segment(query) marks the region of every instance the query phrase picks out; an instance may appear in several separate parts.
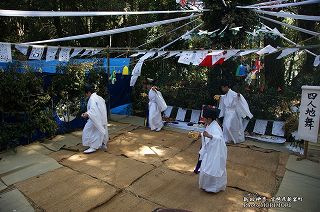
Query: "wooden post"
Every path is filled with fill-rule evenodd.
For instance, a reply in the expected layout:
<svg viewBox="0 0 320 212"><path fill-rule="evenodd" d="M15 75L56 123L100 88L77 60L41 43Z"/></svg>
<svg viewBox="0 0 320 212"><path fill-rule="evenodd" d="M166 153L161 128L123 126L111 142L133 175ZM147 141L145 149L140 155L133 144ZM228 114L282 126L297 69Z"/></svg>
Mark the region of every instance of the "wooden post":
<svg viewBox="0 0 320 212"><path fill-rule="evenodd" d="M319 163L319 160L308 157L308 149L309 141L304 140L304 153L302 157L298 157L297 160L298 161L304 160L305 159L315 162Z"/></svg>

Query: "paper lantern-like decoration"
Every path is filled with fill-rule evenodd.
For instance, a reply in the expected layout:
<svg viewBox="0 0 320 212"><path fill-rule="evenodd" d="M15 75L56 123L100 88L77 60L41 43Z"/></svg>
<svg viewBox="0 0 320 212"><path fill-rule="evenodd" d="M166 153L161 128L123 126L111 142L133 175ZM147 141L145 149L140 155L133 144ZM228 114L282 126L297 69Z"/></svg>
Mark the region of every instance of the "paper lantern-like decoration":
<svg viewBox="0 0 320 212"><path fill-rule="evenodd" d="M129 68L126 66L125 65L122 71L122 75L129 75Z"/></svg>

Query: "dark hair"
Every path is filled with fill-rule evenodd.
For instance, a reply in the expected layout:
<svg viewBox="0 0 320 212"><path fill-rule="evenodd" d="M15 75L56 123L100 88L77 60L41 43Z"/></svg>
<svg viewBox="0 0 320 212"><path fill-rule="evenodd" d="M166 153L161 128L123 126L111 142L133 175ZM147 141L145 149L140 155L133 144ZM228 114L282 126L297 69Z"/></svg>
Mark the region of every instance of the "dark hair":
<svg viewBox="0 0 320 212"><path fill-rule="evenodd" d="M226 80L225 80L221 82L220 85L220 86L227 87L225 86L230 87L230 82Z"/></svg>
<svg viewBox="0 0 320 212"><path fill-rule="evenodd" d="M216 108L208 107L210 106L205 106L203 110L203 117L206 118L211 118L213 120L217 119L219 115L220 110Z"/></svg>
<svg viewBox="0 0 320 212"><path fill-rule="evenodd" d="M94 89L92 85L87 84L86 86L85 84L85 89L84 89L86 94L90 92L90 93L94 93Z"/></svg>

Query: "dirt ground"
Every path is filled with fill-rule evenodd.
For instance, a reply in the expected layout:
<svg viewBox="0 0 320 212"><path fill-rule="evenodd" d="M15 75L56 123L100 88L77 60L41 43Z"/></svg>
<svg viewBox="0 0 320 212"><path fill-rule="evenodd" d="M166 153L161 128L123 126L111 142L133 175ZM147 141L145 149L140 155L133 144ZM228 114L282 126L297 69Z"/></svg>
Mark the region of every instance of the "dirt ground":
<svg viewBox="0 0 320 212"><path fill-rule="evenodd" d="M204 192L198 188L198 176L192 172L197 162L200 145L200 141L188 137L187 133L182 133L166 130L159 132L153 132L141 127L113 137L109 142L107 153L100 150L93 154L87 155L78 152L61 149L48 155L56 160L62 167L17 183L13 185L21 191L38 211L91 211L150 212L157 208L173 208L184 209L197 212L220 211L253 211L253 209L247 209L243 207L243 198L248 193L257 193L265 197L270 197L275 194L284 175L288 154L255 147L243 144L228 146L228 160L227 164L228 182L226 191L215 194L211 194Z"/></svg>

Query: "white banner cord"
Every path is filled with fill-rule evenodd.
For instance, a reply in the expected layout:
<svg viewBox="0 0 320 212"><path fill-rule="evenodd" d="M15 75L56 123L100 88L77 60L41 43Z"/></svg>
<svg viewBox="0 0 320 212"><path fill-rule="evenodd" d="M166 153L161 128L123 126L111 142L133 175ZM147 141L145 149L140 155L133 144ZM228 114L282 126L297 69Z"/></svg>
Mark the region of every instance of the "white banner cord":
<svg viewBox="0 0 320 212"><path fill-rule="evenodd" d="M189 15L191 16L187 16L178 18L170 19L143 24L126 27L115 29L90 33L72 36L65 37L53 39L38 41L28 42L23 44L38 44L43 43L56 42L74 40L97 37L102 36L111 35L121 33L143 29L161 25L168 24L185 20L195 18L200 16L202 15Z"/></svg>
<svg viewBox="0 0 320 212"><path fill-rule="evenodd" d="M32 11L10 10L0 10L0 16L13 17L78 17L99 16L110 16L131 15L138 15L159 14L164 14L185 13L200 13L210 11L209 9L203 9L199 10L184 10L162 11L81 11L83 12L77 11Z"/></svg>
<svg viewBox="0 0 320 212"><path fill-rule="evenodd" d="M303 5L312 4L320 3L320 0L307 0L305 1L297 2L281 4L270 5L264 6L266 5L258 6L237 6L237 8L254 9L268 9L279 8L283 8L295 6L299 6Z"/></svg>
<svg viewBox="0 0 320 212"><path fill-rule="evenodd" d="M315 36L319 36L320 34L320 33L305 29L295 26L281 22L273 19L262 16L259 15L260 18L267 20L271 22L273 22L286 27L293 29L297 31L303 32L307 34L309 34Z"/></svg>
<svg viewBox="0 0 320 212"><path fill-rule="evenodd" d="M304 20L315 21L320 21L320 16L316 16L300 15L294 14L286 12L273 12L261 10L254 9L253 11L255 12L264 14L278 17L289 18Z"/></svg>

